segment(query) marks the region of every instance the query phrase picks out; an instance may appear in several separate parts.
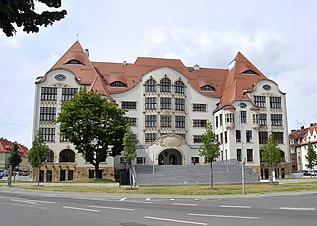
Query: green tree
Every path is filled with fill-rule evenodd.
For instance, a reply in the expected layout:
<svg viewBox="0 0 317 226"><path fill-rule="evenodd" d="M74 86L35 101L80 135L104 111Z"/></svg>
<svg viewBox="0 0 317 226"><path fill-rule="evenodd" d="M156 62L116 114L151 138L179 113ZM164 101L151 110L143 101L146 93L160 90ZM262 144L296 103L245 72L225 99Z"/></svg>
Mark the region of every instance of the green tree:
<svg viewBox="0 0 317 226"><path fill-rule="evenodd" d="M123 142L124 149L123 147L123 153L122 153L126 163L129 170L130 185L131 189L133 184L132 169L132 164L133 160L137 157L136 151L137 149L138 140L133 138L133 135L129 127L128 126L124 135Z"/></svg>
<svg viewBox="0 0 317 226"><path fill-rule="evenodd" d="M36 180L39 187L39 175L40 169L43 163L46 160L48 151L49 151L49 147L47 145L44 141L42 133L39 131L38 131L32 143L32 146L29 152L28 158L30 163L33 168L37 168L37 173Z"/></svg>
<svg viewBox="0 0 317 226"><path fill-rule="evenodd" d="M312 172L315 165L316 167L317 161L317 156L312 144L311 144L310 140L308 143L307 154L305 157L307 161L308 164L307 165L306 164L307 168L311 169Z"/></svg>
<svg viewBox="0 0 317 226"><path fill-rule="evenodd" d="M56 11L44 11L39 14L35 10L35 0L0 0L0 27L7 37L13 36L16 32L14 25L19 27L23 27L23 31L28 33L31 32L35 32L35 33L39 31L39 26L45 26L52 25L55 21L59 21L66 16L67 12L66 10ZM61 0L37 0L37 2L44 4L50 8L61 8Z"/></svg>
<svg viewBox="0 0 317 226"><path fill-rule="evenodd" d="M215 160L216 162L216 158L218 158L220 154L219 150L220 150L219 146L220 144L216 138L216 136L214 132L212 130L212 126L210 122L208 122L206 126L206 130L204 134L202 136L202 144L199 149L199 156L204 157L205 159L205 163L210 163L211 185L212 189L213 187L213 169L212 165Z"/></svg>
<svg viewBox="0 0 317 226"><path fill-rule="evenodd" d="M273 135L272 132L270 132L267 143L263 145L264 150L262 154L263 161L269 164L270 170L271 182L273 182L273 172L275 172L275 169L280 162L280 152L279 147L276 140L275 140Z"/></svg>
<svg viewBox="0 0 317 226"><path fill-rule="evenodd" d="M17 142L14 142L13 144L13 148L10 153L10 155L8 159L9 164L10 162L11 168L10 173L11 175L9 176L12 176L12 172L14 172L14 181L15 179L15 173L16 167L18 167L22 161L22 158L18 151L18 149L19 147Z"/></svg>
<svg viewBox="0 0 317 226"><path fill-rule="evenodd" d="M122 142L126 127L125 110L118 108L117 104L109 101L99 93L94 91L87 92L86 89L81 89L71 100L62 102L62 107L63 111L58 115L57 122L60 122L60 132L72 143L73 143L78 152L81 153L85 160L95 167L95 178L101 178L102 176L99 172L99 166L100 162L104 162L108 156L115 156L121 153L123 147Z"/></svg>

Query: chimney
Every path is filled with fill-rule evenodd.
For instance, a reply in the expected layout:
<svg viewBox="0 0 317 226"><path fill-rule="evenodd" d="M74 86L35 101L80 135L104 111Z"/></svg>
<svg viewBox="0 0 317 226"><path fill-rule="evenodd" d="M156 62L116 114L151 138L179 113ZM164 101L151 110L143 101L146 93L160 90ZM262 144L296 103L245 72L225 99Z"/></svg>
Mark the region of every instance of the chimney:
<svg viewBox="0 0 317 226"><path fill-rule="evenodd" d="M89 58L89 49L85 49L85 52L88 58Z"/></svg>
<svg viewBox="0 0 317 226"><path fill-rule="evenodd" d="M315 123L310 123L310 127L316 126L317 125L316 121Z"/></svg>
<svg viewBox="0 0 317 226"><path fill-rule="evenodd" d="M125 61L123 61L123 65L127 65L127 62Z"/></svg>
<svg viewBox="0 0 317 226"><path fill-rule="evenodd" d="M196 71L200 70L200 66L197 64L195 64L193 68L194 68L195 72Z"/></svg>
<svg viewBox="0 0 317 226"><path fill-rule="evenodd" d="M301 126L301 129L304 129L304 126Z"/></svg>

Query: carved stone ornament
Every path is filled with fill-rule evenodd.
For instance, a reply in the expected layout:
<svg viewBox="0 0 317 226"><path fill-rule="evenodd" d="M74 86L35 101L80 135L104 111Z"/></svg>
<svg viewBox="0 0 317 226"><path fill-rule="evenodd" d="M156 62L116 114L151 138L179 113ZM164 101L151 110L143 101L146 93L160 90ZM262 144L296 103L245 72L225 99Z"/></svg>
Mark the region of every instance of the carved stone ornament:
<svg viewBox="0 0 317 226"><path fill-rule="evenodd" d="M186 142L182 137L175 135L170 134L168 135L164 135L159 138L159 139L154 143L163 147L178 147L186 144Z"/></svg>

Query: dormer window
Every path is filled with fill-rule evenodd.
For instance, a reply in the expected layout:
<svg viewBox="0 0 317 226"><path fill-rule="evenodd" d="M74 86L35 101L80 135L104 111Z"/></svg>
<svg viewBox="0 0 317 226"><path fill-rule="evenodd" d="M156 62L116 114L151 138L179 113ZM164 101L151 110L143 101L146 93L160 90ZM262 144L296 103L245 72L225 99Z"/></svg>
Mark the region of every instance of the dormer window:
<svg viewBox="0 0 317 226"><path fill-rule="evenodd" d="M69 61L65 64L71 64L76 65L81 64L81 65L83 64L79 61L75 59L73 59Z"/></svg>
<svg viewBox="0 0 317 226"><path fill-rule="evenodd" d="M244 74L253 75L257 75L259 74L252 70L247 70L241 73Z"/></svg>
<svg viewBox="0 0 317 226"><path fill-rule="evenodd" d="M205 85L201 87L201 90L204 91L215 91L215 88L209 85Z"/></svg>
<svg viewBox="0 0 317 226"><path fill-rule="evenodd" d="M109 85L112 87L126 87L126 83L125 85L124 83L120 81L116 81L114 82L113 82Z"/></svg>

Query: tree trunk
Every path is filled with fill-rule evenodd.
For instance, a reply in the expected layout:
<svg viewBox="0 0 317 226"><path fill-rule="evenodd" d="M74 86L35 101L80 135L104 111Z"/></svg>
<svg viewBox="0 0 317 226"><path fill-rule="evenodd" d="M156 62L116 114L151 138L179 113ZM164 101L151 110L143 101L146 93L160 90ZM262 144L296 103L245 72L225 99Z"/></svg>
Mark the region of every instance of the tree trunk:
<svg viewBox="0 0 317 226"><path fill-rule="evenodd" d="M211 180L211 186L213 190L213 170L212 163L213 163L211 160L210 164L210 168L211 176L210 174Z"/></svg>
<svg viewBox="0 0 317 226"><path fill-rule="evenodd" d="M39 187L39 179L40 171L40 167L38 167L37 174L37 181Z"/></svg>
<svg viewBox="0 0 317 226"><path fill-rule="evenodd" d="M132 168L130 163L129 171L130 185L131 190L132 188L133 181L132 174Z"/></svg>
<svg viewBox="0 0 317 226"><path fill-rule="evenodd" d="M95 166L95 178L97 179L101 179L102 177L102 175L100 175L99 170L99 163L96 163Z"/></svg>

